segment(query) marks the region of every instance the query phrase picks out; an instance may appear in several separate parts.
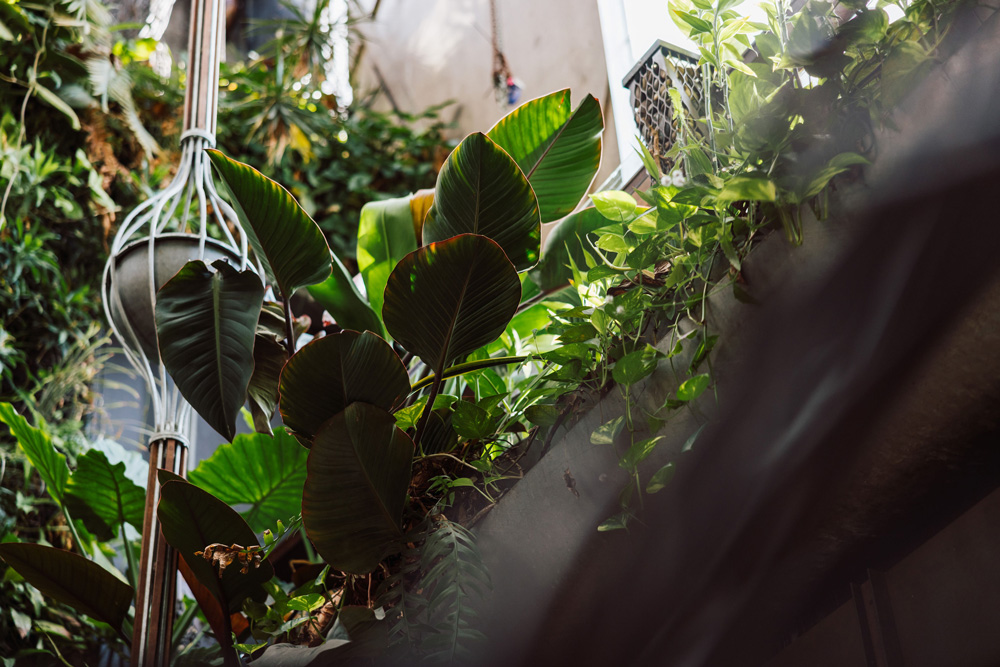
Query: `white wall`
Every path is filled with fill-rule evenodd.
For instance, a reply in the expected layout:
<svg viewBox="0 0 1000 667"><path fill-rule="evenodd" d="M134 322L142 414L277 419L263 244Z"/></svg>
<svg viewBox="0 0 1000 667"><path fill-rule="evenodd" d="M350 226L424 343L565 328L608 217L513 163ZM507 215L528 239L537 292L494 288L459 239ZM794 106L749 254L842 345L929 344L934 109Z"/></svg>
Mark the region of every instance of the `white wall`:
<svg viewBox="0 0 1000 667"><path fill-rule="evenodd" d="M457 104L444 112L445 119L456 118L458 127L451 133L457 140L472 131L486 131L508 111L495 101L491 80L492 59L489 0L382 0L375 23L360 27L369 40L360 66L356 95L363 97L365 92L380 87L373 68L377 67L400 110L412 112L452 99ZM606 133L604 160L598 182L619 163L608 99L608 83L601 30L596 3L592 0L496 0L502 47L514 76L523 81L522 101L563 88L571 88L575 104L588 93L595 94L605 108ZM390 104L383 94L376 105L386 109Z"/></svg>

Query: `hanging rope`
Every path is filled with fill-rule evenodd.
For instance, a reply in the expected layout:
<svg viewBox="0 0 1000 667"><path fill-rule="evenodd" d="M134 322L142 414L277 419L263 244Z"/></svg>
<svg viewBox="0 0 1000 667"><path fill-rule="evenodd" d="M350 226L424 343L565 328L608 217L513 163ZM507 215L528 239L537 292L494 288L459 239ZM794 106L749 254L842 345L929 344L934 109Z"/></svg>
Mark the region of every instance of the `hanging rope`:
<svg viewBox="0 0 1000 667"><path fill-rule="evenodd" d="M492 76L493 86L498 103L503 107L513 106L519 101L522 89L521 83L512 74L502 50L502 40L497 15L496 0L489 0L491 29L491 42L493 55Z"/></svg>

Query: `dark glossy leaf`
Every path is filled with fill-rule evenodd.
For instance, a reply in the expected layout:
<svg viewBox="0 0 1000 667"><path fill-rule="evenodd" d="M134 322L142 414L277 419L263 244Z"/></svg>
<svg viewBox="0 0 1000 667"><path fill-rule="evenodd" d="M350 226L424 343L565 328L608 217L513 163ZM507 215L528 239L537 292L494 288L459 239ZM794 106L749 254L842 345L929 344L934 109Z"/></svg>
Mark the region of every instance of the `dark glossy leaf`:
<svg viewBox="0 0 1000 667"><path fill-rule="evenodd" d="M570 90L565 89L524 103L501 120L489 131L488 136L514 159L528 179L537 196L542 223L555 221L574 210L588 190L600 166L602 148L603 118L599 102L589 94L575 111L571 110Z"/></svg>
<svg viewBox="0 0 1000 667"><path fill-rule="evenodd" d="M250 270L239 272L221 259L212 264L214 271L200 261L189 262L158 291L155 312L158 342L163 363L185 398L208 423L229 441L234 437L237 416L246 399L247 389L253 369L254 336L265 290L258 276Z"/></svg>
<svg viewBox="0 0 1000 667"><path fill-rule="evenodd" d="M703 393L707 388L710 382L710 376L707 374L700 374L686 380L677 388L677 399L680 401L690 401L695 399Z"/></svg>
<svg viewBox="0 0 1000 667"><path fill-rule="evenodd" d="M345 606L340 611L334 628L321 646L311 647L281 643L273 645L261 656L253 661L260 667L300 667L326 665L359 665L371 663L367 659L381 655L388 644L388 624L384 619L384 612L356 606Z"/></svg>
<svg viewBox="0 0 1000 667"><path fill-rule="evenodd" d="M496 427L495 421L484 408L467 401L457 401L452 407L454 413L452 417L452 425L457 434L465 439L477 439L486 438L494 434Z"/></svg>
<svg viewBox="0 0 1000 667"><path fill-rule="evenodd" d="M570 256L577 266L586 266L586 255L594 255L585 239L588 233L605 226L609 223L595 207L589 207L570 215L560 221L547 237L540 262L529 274L542 291L547 291L568 285L572 277L572 271L570 267Z"/></svg>
<svg viewBox="0 0 1000 667"><path fill-rule="evenodd" d="M388 411L398 404L410 391L409 379L404 366L390 345L371 332L345 331L318 339L305 346L289 360L282 372L280 386L282 420L307 446L322 424L354 402L358 401L374 405Z"/></svg>
<svg viewBox="0 0 1000 667"><path fill-rule="evenodd" d="M37 589L56 600L72 607L82 613L120 629L134 597L134 589L102 567L77 554L43 545L26 543L0 544L0 557Z"/></svg>
<svg viewBox="0 0 1000 667"><path fill-rule="evenodd" d="M10 428L11 434L18 442L28 459L38 472L52 498L61 504L69 476L69 471L65 456L57 451L46 433L40 429L30 426L24 417L16 413L12 405L8 403L0 403L0 420Z"/></svg>
<svg viewBox="0 0 1000 667"><path fill-rule="evenodd" d="M530 406L524 411L525 418L533 424L545 427L554 426L558 421L562 411L559 407L552 405L539 404Z"/></svg>
<svg viewBox="0 0 1000 667"><path fill-rule="evenodd" d="M203 558L193 554L214 543L246 547L260 545L253 531L240 515L226 504L206 491L188 482L171 480L162 484L157 512L164 538L184 558L194 575L230 613L238 611L247 597L260 601L267 595L260 584L270 580L274 573L270 562L264 559L258 568L251 567L247 574L242 574L239 567L228 567L220 580L216 568Z"/></svg>
<svg viewBox="0 0 1000 667"><path fill-rule="evenodd" d="M532 188L512 158L485 135L477 133L470 135L452 152L438 177L434 204L423 223L422 242L428 244L446 240L461 234L478 234L492 239L502 248L518 271L526 270L537 263L540 249L540 223L538 203Z"/></svg>
<svg viewBox="0 0 1000 667"><path fill-rule="evenodd" d="M321 556L334 568L354 574L364 574L374 569L381 560L395 550L402 535L400 524L410 478L414 447L412 441L397 427L393 416L384 410L364 403L354 403L325 423L317 434L308 458L308 471L302 507L303 520L307 533Z"/></svg>
<svg viewBox="0 0 1000 667"><path fill-rule="evenodd" d="M255 533L260 533L273 525L276 519L286 519L301 512L302 491L306 476L306 460L309 452L280 427L273 436L256 433L239 435L231 443L223 444L207 459L202 461L188 476L190 481L230 505L251 505L241 513Z"/></svg>
<svg viewBox="0 0 1000 667"><path fill-rule="evenodd" d="M127 478L125 463L120 462L112 466L103 451L91 449L77 459L77 468L70 479L66 489L66 502L74 516L83 520L88 530L100 539L106 541L114 537L123 523L128 523L141 532L145 505L145 490Z"/></svg>
<svg viewBox="0 0 1000 667"><path fill-rule="evenodd" d="M521 287L516 271L499 246L488 238L476 235L462 235L425 246L406 256L393 271L387 284L383 317L389 333L408 350L419 356L436 372L441 372L451 361L495 340L505 329L520 301Z"/></svg>
<svg viewBox="0 0 1000 667"><path fill-rule="evenodd" d="M377 314L358 290L350 274L336 255L331 254L333 271L324 282L307 287L309 294L329 312L341 328L362 331L368 330L381 334L383 330L382 324Z"/></svg>
<svg viewBox="0 0 1000 667"><path fill-rule="evenodd" d="M272 336L257 334L254 341L253 356L254 365L247 392L255 429L259 433L271 434L270 422L277 405L280 373L287 359L286 348Z"/></svg>
<svg viewBox="0 0 1000 667"><path fill-rule="evenodd" d="M209 156L220 178L255 253L274 278L282 295L289 299L298 288L323 282L330 274L330 249L321 230L286 189L248 165L233 160L217 150L207 150Z"/></svg>
<svg viewBox="0 0 1000 667"><path fill-rule="evenodd" d="M410 207L414 197L408 197L372 202L365 205L361 212L358 231L357 254L358 268L364 282L369 302L375 313L381 313L385 285L389 275L399 260L418 247L415 231L413 212Z"/></svg>

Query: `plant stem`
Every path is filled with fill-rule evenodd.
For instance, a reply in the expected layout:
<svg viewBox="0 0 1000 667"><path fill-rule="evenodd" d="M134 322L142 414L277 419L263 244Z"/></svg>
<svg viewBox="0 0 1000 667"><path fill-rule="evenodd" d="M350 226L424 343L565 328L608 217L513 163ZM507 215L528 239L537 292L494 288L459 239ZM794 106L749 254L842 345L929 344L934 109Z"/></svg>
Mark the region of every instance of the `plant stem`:
<svg viewBox="0 0 1000 667"><path fill-rule="evenodd" d="M419 444L422 436L433 410L434 401L439 392L442 381L443 368L435 370L435 378L431 388L430 392L414 437L414 444L415 448L419 448Z"/></svg>
<svg viewBox="0 0 1000 667"><path fill-rule="evenodd" d="M128 565L129 577L134 588L138 591L138 571L136 565L135 558L132 546L126 536L126 525L124 520L121 525L121 535Z"/></svg>
<svg viewBox="0 0 1000 667"><path fill-rule="evenodd" d="M285 317L286 339L286 348L289 359L295 352L294 341L294 332L293 319L290 301L290 298L283 295L283 306Z"/></svg>

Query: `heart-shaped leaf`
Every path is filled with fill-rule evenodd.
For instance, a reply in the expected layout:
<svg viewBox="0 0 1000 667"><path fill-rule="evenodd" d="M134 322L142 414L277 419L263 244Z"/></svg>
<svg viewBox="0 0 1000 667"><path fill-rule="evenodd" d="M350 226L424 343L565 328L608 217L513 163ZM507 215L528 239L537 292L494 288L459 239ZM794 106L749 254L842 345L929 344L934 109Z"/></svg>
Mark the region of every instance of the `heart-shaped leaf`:
<svg viewBox="0 0 1000 667"><path fill-rule="evenodd" d="M308 287L309 294L329 312L341 328L362 331L367 330L382 334L383 328L380 319L367 300L361 295L350 274L336 255L331 253L333 271L325 281Z"/></svg>
<svg viewBox="0 0 1000 667"><path fill-rule="evenodd" d="M290 298L298 288L323 282L331 274L330 249L321 230L286 189L248 165L233 160L217 150L207 150L208 154L219 176L255 253L273 276L283 297Z"/></svg>
<svg viewBox="0 0 1000 667"><path fill-rule="evenodd" d="M69 476L69 471L65 456L56 450L49 437L43 430L30 426L24 417L16 413L12 405L8 403L0 403L0 420L10 428L11 433L17 440L28 459L38 472L49 493L56 502L61 504Z"/></svg>
<svg viewBox="0 0 1000 667"><path fill-rule="evenodd" d="M365 205L361 212L358 231L357 254L358 268L364 282L370 304L376 313L381 313L384 288L390 273L400 259L418 247L411 204L413 196L372 202Z"/></svg>
<svg viewBox="0 0 1000 667"><path fill-rule="evenodd" d="M590 245L585 240L588 233L605 226L609 223L595 207L589 207L565 217L553 228L547 237L540 262L529 275L542 291L548 291L568 285L573 275L570 263L570 256L577 267L587 267L586 256L594 254Z"/></svg>
<svg viewBox="0 0 1000 667"><path fill-rule="evenodd" d="M322 424L357 400L389 411L410 392L410 386L406 369L390 345L373 333L345 331L318 339L305 346L289 360L282 373L280 382L281 412L283 421L307 446Z"/></svg>
<svg viewBox="0 0 1000 667"><path fill-rule="evenodd" d="M190 481L230 505L250 504L250 508L241 513L256 534L274 525L275 519L286 519L301 512L302 491L306 475L306 462L308 451L280 427L272 436L258 433L237 435L232 443L223 444L207 459L202 461L188 476Z"/></svg>
<svg viewBox="0 0 1000 667"><path fill-rule="evenodd" d="M122 524L127 523L142 531L146 491L126 477L126 465L122 462L112 465L103 451L91 449L77 459L77 468L67 484L66 501L74 516L81 519L89 530L102 540L111 540Z"/></svg>
<svg viewBox="0 0 1000 667"><path fill-rule="evenodd" d="M99 565L77 554L43 545L27 543L0 544L0 557L39 591L93 618L120 629L134 597L134 589Z"/></svg>
<svg viewBox="0 0 1000 667"><path fill-rule="evenodd" d="M573 211L590 186L600 166L602 147L603 118L599 102L589 94L575 111L571 111L570 91L566 89L526 102L503 118L489 131L488 136L514 159L528 179L537 197L543 223L555 221Z"/></svg>
<svg viewBox="0 0 1000 667"><path fill-rule="evenodd" d="M448 239L461 234L478 234L491 238L502 248L518 271L526 270L537 263L540 249L540 221L538 203L531 186L512 158L484 134L473 133L454 149L438 176L434 203L423 224L422 243L428 244Z"/></svg>
<svg viewBox="0 0 1000 667"><path fill-rule="evenodd" d="M464 234L447 240L422 247L402 259L390 276L386 287L383 319L390 334L408 350L421 357L439 375L451 361L495 340L503 332L520 302L521 286L515 269L499 246L484 236Z"/></svg>
<svg viewBox="0 0 1000 667"><path fill-rule="evenodd" d="M216 260L211 271L202 261L190 261L158 291L155 312L158 342L163 363L184 397L207 422L228 440L234 437L237 414L245 401L253 366L254 337L265 290L258 276L251 269L239 272L223 260Z"/></svg>
<svg viewBox="0 0 1000 667"><path fill-rule="evenodd" d="M209 544L220 543L228 546L235 544L245 547L260 546L254 532L237 512L208 492L188 482L172 480L162 484L157 512L163 535L169 544L175 548L201 583L207 587L225 609L231 613L239 610L246 597L261 601L267 596L261 584L270 580L274 573L273 568L267 559L262 560L258 568L251 567L246 574L241 573L239 567L227 567L220 581L216 568L203 558L195 555L195 551L203 551Z"/></svg>
<svg viewBox="0 0 1000 667"><path fill-rule="evenodd" d="M302 509L303 520L307 533L321 556L334 568L354 574L363 574L371 571L398 546L402 533L400 525L410 479L414 447L412 442L396 425L394 417L384 410L364 403L353 403L326 423L317 434L310 453Z"/></svg>

